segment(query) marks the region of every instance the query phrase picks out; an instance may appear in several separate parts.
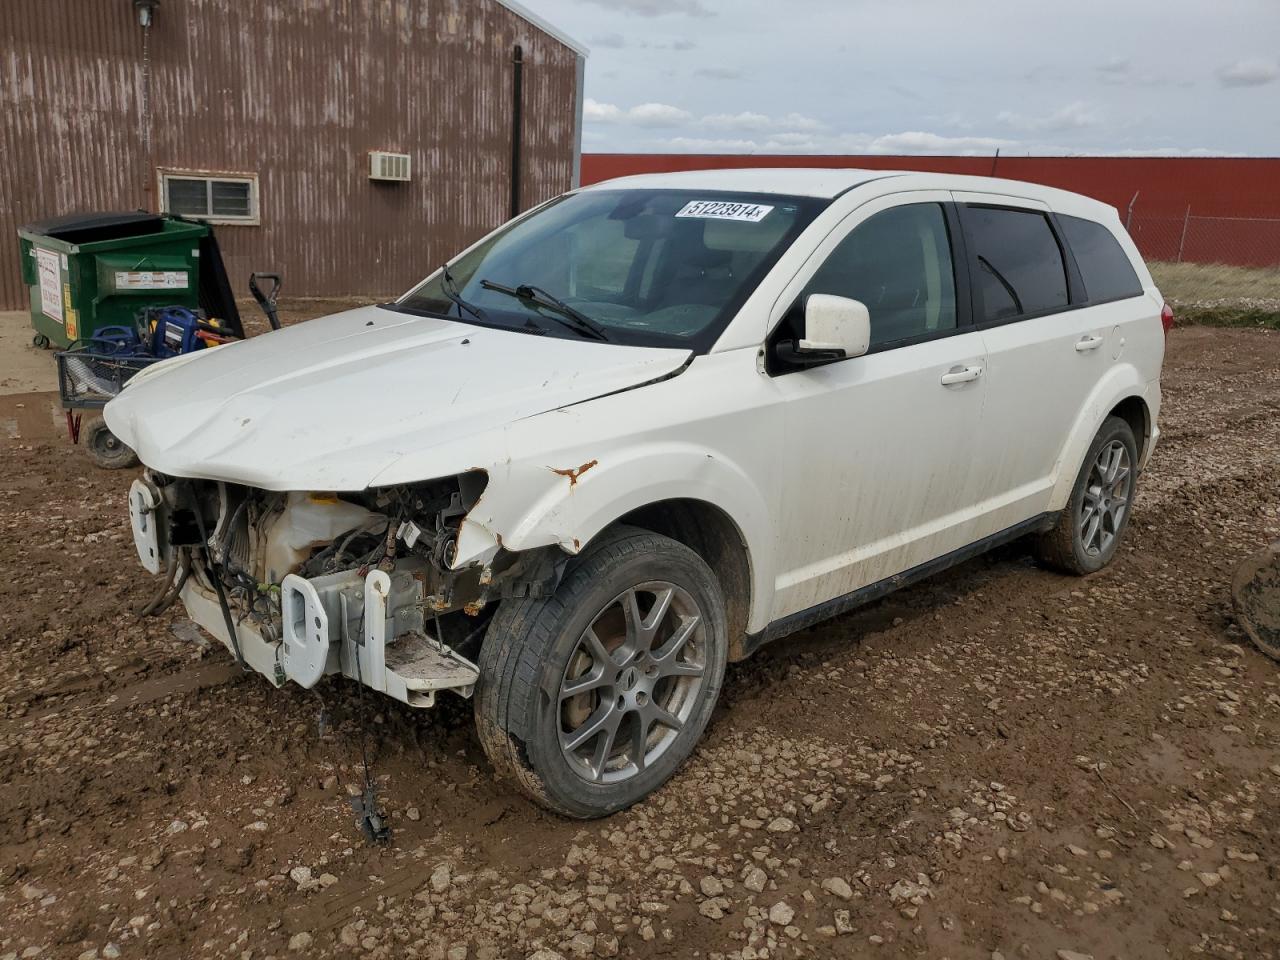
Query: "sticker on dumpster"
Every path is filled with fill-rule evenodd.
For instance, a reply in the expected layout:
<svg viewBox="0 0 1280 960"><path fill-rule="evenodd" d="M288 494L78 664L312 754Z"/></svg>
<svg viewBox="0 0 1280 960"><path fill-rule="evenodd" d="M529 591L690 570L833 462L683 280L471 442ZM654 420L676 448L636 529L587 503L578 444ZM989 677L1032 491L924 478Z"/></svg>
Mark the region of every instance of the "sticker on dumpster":
<svg viewBox="0 0 1280 960"><path fill-rule="evenodd" d="M63 314L62 293L60 279L59 256L57 252L37 248L36 253L41 309L44 315L60 323L63 323Z"/></svg>
<svg viewBox="0 0 1280 960"><path fill-rule="evenodd" d="M690 202L677 213L675 217L684 218L690 217L697 218L727 220L756 223L764 219L774 208L768 205L722 201L699 200Z"/></svg>
<svg viewBox="0 0 1280 960"><path fill-rule="evenodd" d="M117 290L126 289L148 290L161 289L186 289L188 285L188 271L135 271L125 272L115 272L115 286Z"/></svg>

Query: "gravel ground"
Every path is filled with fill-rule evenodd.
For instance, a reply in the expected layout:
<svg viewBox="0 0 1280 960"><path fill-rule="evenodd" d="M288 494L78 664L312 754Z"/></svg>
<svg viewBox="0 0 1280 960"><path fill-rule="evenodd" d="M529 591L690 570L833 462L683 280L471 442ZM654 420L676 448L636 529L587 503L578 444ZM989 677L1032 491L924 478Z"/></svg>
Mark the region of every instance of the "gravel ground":
<svg viewBox="0 0 1280 960"><path fill-rule="evenodd" d="M97 471L63 440L0 440L0 860L0 958L27 957L614 957L786 958L790 957L1109 958L1280 957L1280 672L1248 645L1231 619L1227 583L1236 561L1280 532L1280 333L1192 328L1173 331L1166 368L1164 433L1117 563L1097 576L1074 580L1039 569L1018 543L773 647L732 670L705 744L669 786L645 803L601 823L575 824L544 813L494 781L472 733L468 704L452 698L426 713L377 699L371 759L395 830L388 848L367 848L358 837L346 797L360 776L357 702L350 684L275 691L259 678L239 675L226 652L191 641L177 613L138 623L127 613L149 593L134 556L121 500L132 475Z"/></svg>

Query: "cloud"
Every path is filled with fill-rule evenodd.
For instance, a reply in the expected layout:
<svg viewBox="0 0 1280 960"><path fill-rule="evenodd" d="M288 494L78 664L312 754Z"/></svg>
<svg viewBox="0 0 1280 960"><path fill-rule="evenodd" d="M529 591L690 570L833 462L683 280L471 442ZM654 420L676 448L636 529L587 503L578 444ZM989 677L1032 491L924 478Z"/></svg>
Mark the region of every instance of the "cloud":
<svg viewBox="0 0 1280 960"><path fill-rule="evenodd" d="M903 98L915 101L922 101L925 99L916 91L908 87L892 82L886 84L885 88Z"/></svg>
<svg viewBox="0 0 1280 960"><path fill-rule="evenodd" d="M718 130L747 132L767 130L775 126L771 118L763 114L744 111L737 114L714 114L706 116L701 121L704 126Z"/></svg>
<svg viewBox="0 0 1280 960"><path fill-rule="evenodd" d="M584 120L589 123L603 124L628 123L644 127L679 126L687 123L694 118L688 111L668 104L658 103L646 103L624 110L614 104L600 102L590 98L585 98L583 108Z"/></svg>
<svg viewBox="0 0 1280 960"><path fill-rule="evenodd" d="M909 131L875 137L867 146L867 152L887 154L939 154L962 155L991 155L997 150L1017 145L1017 141L988 137L952 137L921 131Z"/></svg>
<svg viewBox="0 0 1280 960"><path fill-rule="evenodd" d="M694 71L694 75L710 79L729 80L741 79L741 71L729 68L721 67L703 67Z"/></svg>
<svg viewBox="0 0 1280 960"><path fill-rule="evenodd" d="M1098 80L1104 84L1114 86L1156 86L1167 82L1156 75L1144 72L1138 73L1131 59L1123 57L1114 57L1100 64L1095 68Z"/></svg>
<svg viewBox="0 0 1280 960"><path fill-rule="evenodd" d="M686 123L692 119L692 114L685 110L671 105L660 103L644 103L630 109L627 113L627 118L630 122L642 126L674 126Z"/></svg>
<svg viewBox="0 0 1280 960"><path fill-rule="evenodd" d="M623 118L624 113L620 108L613 104L598 102L591 98L585 98L583 105L584 121L601 123L608 122L615 122Z"/></svg>
<svg viewBox="0 0 1280 960"><path fill-rule="evenodd" d="M1030 117L1009 111L1002 111L997 116L996 120L1016 129L1032 132L1046 132L1072 130L1095 126L1101 121L1083 102L1077 101L1068 104L1045 116L1039 117Z"/></svg>
<svg viewBox="0 0 1280 960"><path fill-rule="evenodd" d="M745 111L735 114L714 114L703 117L701 123L711 129L738 132L767 132L771 131L792 133L801 131L814 132L825 129L825 124L815 119L796 113L791 113L778 118L755 112Z"/></svg>
<svg viewBox="0 0 1280 960"><path fill-rule="evenodd" d="M933 154L990 156L999 148L1003 150L1020 145L1018 141L987 137L950 137L927 132L915 131L874 136L866 134L847 133L834 135L796 132L787 132L752 138L714 138L679 136L651 143L652 148L665 152L767 154L901 154L916 155Z"/></svg>
<svg viewBox="0 0 1280 960"><path fill-rule="evenodd" d="M1218 69L1217 76L1220 84L1225 87L1245 87L1266 85L1274 81L1280 74L1280 69L1275 62L1258 59L1244 59Z"/></svg>
<svg viewBox="0 0 1280 960"><path fill-rule="evenodd" d="M826 125L818 120L795 112L779 117L748 111L712 114L697 119L688 110L669 104L653 102L645 103L626 109L611 103L606 103L587 98L584 102L584 117L587 122L598 124L628 124L639 127L659 127L696 126L711 132L768 134L772 135L817 133L826 129Z"/></svg>
<svg viewBox="0 0 1280 960"><path fill-rule="evenodd" d="M1129 58L1114 57L1096 67L1099 74L1105 77L1126 78L1132 73L1132 62Z"/></svg>
<svg viewBox="0 0 1280 960"><path fill-rule="evenodd" d="M748 139L726 139L676 137L660 142L660 146L671 152L708 153L753 153L760 151L760 146L756 141Z"/></svg>
<svg viewBox="0 0 1280 960"><path fill-rule="evenodd" d="M818 120L794 112L786 115L778 121L777 126L790 131L817 131L826 129L826 125Z"/></svg>
<svg viewBox="0 0 1280 960"><path fill-rule="evenodd" d="M702 18L714 16L714 12L709 9L699 0L586 0L586 1L613 11L645 17L656 17L672 14L679 14Z"/></svg>
<svg viewBox="0 0 1280 960"><path fill-rule="evenodd" d="M593 38L593 45L605 49L622 49L633 47L637 49L684 52L695 49L698 45L695 41L684 38L677 39L673 41L655 41L643 39L629 38L618 33L609 33Z"/></svg>

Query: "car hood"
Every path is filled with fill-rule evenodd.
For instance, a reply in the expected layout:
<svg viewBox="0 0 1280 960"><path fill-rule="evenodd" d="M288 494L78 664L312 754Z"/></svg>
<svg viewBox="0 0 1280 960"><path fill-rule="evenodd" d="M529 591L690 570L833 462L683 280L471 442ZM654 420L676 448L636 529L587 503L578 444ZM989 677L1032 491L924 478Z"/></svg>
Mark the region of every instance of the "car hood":
<svg viewBox="0 0 1280 960"><path fill-rule="evenodd" d="M360 490L373 484L402 457L448 446L436 472L413 478L425 480L502 461L501 428L514 421L660 379L680 371L689 361L690 351L625 346L494 329L368 307L316 319L242 342L203 350L154 365L141 373L105 409L106 424L150 467L169 475L224 480L272 490Z"/></svg>

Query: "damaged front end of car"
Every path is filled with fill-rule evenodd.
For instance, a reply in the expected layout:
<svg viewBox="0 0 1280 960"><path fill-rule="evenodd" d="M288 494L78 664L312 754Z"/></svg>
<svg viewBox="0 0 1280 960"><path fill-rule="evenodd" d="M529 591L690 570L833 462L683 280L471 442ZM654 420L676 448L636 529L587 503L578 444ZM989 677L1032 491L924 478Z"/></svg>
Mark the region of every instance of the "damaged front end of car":
<svg viewBox="0 0 1280 960"><path fill-rule="evenodd" d="M129 507L134 541L145 569L161 576L161 588L140 613L154 615L180 598L192 620L221 641L241 662L279 687L288 680L310 689L325 675L340 674L415 707L433 707L438 690L470 697L480 673L474 662L495 601L508 597L549 595L558 582L568 555L554 546L514 552L498 547L481 558L459 562L458 540L468 515L482 499L489 478L482 469L435 481L370 489L359 493L275 492L226 482L172 477L150 470L130 488Z"/></svg>

